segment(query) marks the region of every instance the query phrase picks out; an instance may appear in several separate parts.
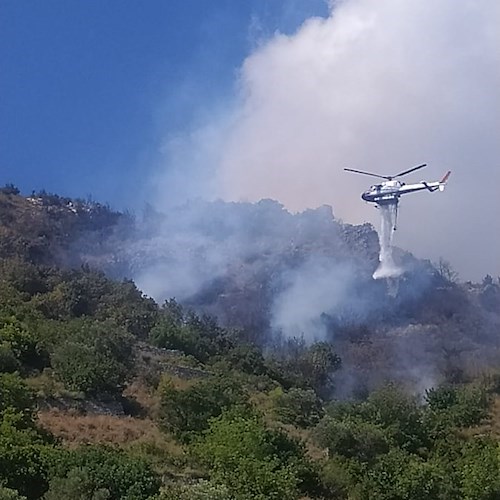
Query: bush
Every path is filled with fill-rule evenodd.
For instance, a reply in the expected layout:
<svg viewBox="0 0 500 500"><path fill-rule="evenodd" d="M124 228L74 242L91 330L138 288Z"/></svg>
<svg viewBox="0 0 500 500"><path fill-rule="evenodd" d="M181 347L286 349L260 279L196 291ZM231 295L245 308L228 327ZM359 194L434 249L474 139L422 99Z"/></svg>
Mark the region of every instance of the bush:
<svg viewBox="0 0 500 500"><path fill-rule="evenodd" d="M444 386L436 389L431 389L426 392L426 397L427 407L425 416L427 424L434 436L446 435L451 427L468 427L479 424L482 419L486 417L489 404L488 396L484 388L473 386L462 386L456 387L448 386Z"/></svg>
<svg viewBox="0 0 500 500"><path fill-rule="evenodd" d="M372 461L375 457L388 451L390 447L388 438L383 428L379 425L359 420L349 419L339 421L327 416L318 425L314 430L314 438L318 445L327 449L330 456L339 455L348 458L353 458L362 462Z"/></svg>
<svg viewBox="0 0 500 500"><path fill-rule="evenodd" d="M193 311L186 312L173 299L166 302L160 313L159 320L150 333L150 339L153 344L163 348L180 350L202 362L207 362L211 357L218 356L228 353L234 346L234 340L228 331L218 326L214 318L207 316L198 317Z"/></svg>
<svg viewBox="0 0 500 500"><path fill-rule="evenodd" d="M65 385L68 389L92 394L106 392L112 393L121 391L125 382L131 374L131 369L133 360L131 335L111 322L95 322L86 321L75 323L76 331L64 342L60 346L56 347L51 359L55 374Z"/></svg>
<svg viewBox="0 0 500 500"><path fill-rule="evenodd" d="M32 368L41 369L48 365L48 354L42 347L38 339L29 331L27 326L13 317L0 320L0 347L3 351L3 356L0 355L0 367L1 369L2 357L7 369L3 371L12 371L13 364L12 357L16 360L15 365L19 366L24 366Z"/></svg>
<svg viewBox="0 0 500 500"><path fill-rule="evenodd" d="M23 415L26 422L31 422L34 410L34 397L31 391L20 377L16 374L0 374L0 419L7 410L17 412Z"/></svg>
<svg viewBox="0 0 500 500"><path fill-rule="evenodd" d="M54 454L51 469L52 479L50 483L49 498L53 500L67 498L85 498L102 499L145 500L159 492L160 480L148 463L140 459L131 457L122 452L100 447L85 447L69 451L65 450L59 450ZM71 495L81 495L75 497Z"/></svg>
<svg viewBox="0 0 500 500"><path fill-rule="evenodd" d="M232 497L239 499L267 500L272 499L281 500L299 498L300 473L298 463L303 458L301 449L282 434L266 429L255 416L243 416L237 412L229 412L212 420L209 429L196 446L196 454L211 470L212 481L225 485Z"/></svg>
<svg viewBox="0 0 500 500"><path fill-rule="evenodd" d="M22 496L15 490L1 486L0 487L0 499L3 500L26 500L26 497Z"/></svg>
<svg viewBox="0 0 500 500"><path fill-rule="evenodd" d="M0 483L19 492L30 499L41 497L47 488L48 472L47 454L52 450L45 442L44 437L33 428L28 427L23 414L13 412L12 409L3 413L0 425Z"/></svg>
<svg viewBox="0 0 500 500"><path fill-rule="evenodd" d="M275 411L277 415L283 423L291 424L306 428L317 424L323 415L323 411L321 402L316 394L313 390L306 390L298 388L292 388L285 392L280 389L275 390L270 394L273 400Z"/></svg>
<svg viewBox="0 0 500 500"><path fill-rule="evenodd" d="M160 413L160 422L163 429L172 433L184 441L189 441L193 435L208 428L210 418L215 417L233 406L246 404L247 397L239 384L225 377L213 377L198 382L193 386L183 390L177 390L168 379L160 384L159 391L161 400Z"/></svg>
<svg viewBox="0 0 500 500"><path fill-rule="evenodd" d="M232 498L229 494L228 488L224 485L216 484L205 480L201 480L191 484L170 484L153 500L229 500Z"/></svg>
<svg viewBox="0 0 500 500"><path fill-rule="evenodd" d="M98 488L89 476L88 468L73 468L68 472L67 476L62 478L58 477L53 478L50 482L48 491L44 496L44 500L107 500L111 498L108 488Z"/></svg>

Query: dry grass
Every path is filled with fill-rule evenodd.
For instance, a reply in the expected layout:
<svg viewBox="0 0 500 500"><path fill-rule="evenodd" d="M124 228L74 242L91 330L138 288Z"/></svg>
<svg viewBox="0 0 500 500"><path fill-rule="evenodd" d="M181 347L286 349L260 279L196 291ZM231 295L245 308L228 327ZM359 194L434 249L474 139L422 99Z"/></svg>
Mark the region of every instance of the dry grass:
<svg viewBox="0 0 500 500"><path fill-rule="evenodd" d="M489 435L494 439L500 441L500 395L495 395L492 400L488 416L486 420L480 425L476 427L471 428L464 431L466 435L472 435L476 436L483 435Z"/></svg>
<svg viewBox="0 0 500 500"><path fill-rule="evenodd" d="M154 421L148 418L142 419L125 416L97 415L81 415L74 411L63 411L55 409L39 411L38 418L41 426L63 441L64 445L71 447L83 444L103 444L121 446L144 443L148 443L161 448L166 447L176 453L182 453L182 448L162 433Z"/></svg>
<svg viewBox="0 0 500 500"><path fill-rule="evenodd" d="M170 436L161 432L155 422L148 418L141 419L128 416L124 417L105 415L85 415L77 414L74 410L64 411L52 409L38 412L38 417L40 425L62 441L63 447L72 448L87 444L104 445L121 448L131 455L147 459L159 474L166 477L194 477L200 473L189 468L189 460L185 449Z"/></svg>
<svg viewBox="0 0 500 500"><path fill-rule="evenodd" d="M50 369L46 369L41 373L24 379L26 383L35 393L38 398L44 399L53 397L57 398L84 399L85 395L80 392L70 391L65 388L63 383L55 379Z"/></svg>
<svg viewBox="0 0 500 500"><path fill-rule="evenodd" d="M136 379L127 386L122 395L127 398L135 400L146 412L151 418L155 418L158 414L160 403L160 399L158 393L145 385L144 383L137 379Z"/></svg>
<svg viewBox="0 0 500 500"><path fill-rule="evenodd" d="M162 383L171 383L175 389L180 390L186 390L200 382L200 379L187 379L171 374L163 374L161 382L160 380L159 388L161 388Z"/></svg>

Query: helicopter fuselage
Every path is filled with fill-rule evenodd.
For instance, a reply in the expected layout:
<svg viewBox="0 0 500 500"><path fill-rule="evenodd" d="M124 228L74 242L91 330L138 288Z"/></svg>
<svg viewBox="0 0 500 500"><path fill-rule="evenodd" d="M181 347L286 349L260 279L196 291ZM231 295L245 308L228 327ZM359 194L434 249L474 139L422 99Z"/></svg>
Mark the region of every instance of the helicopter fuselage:
<svg viewBox="0 0 500 500"><path fill-rule="evenodd" d="M443 191L445 186L446 181L449 174L448 174L440 181L427 182L423 181L419 183L411 184L406 184L402 182L394 180L390 180L382 183L371 186L368 190L362 193L361 198L365 201L374 203L381 205L397 204L401 195L423 190L427 190L431 192L438 190Z"/></svg>
<svg viewBox="0 0 500 500"><path fill-rule="evenodd" d="M373 185L366 191L362 193L361 197L364 201L377 203L384 204L397 203L399 196L399 191L403 184L398 181L391 180L391 181L384 182L379 184Z"/></svg>

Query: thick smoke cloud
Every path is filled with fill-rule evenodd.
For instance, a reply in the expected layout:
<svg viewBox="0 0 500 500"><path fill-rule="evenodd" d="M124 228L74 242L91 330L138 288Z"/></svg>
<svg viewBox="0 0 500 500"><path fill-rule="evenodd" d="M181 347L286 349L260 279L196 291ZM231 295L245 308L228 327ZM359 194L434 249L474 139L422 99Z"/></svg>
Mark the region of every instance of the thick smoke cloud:
<svg viewBox="0 0 500 500"><path fill-rule="evenodd" d="M495 0L457 1L451 0L349 0L333 3L329 18L311 18L292 36L278 34L259 47L243 64L239 77L239 95L215 114L208 127L201 126L183 139L182 173L189 172L190 179L183 182L197 194L234 200L277 199L293 210L332 204L336 216L353 223L369 220L378 225L378 213L359 199L359 193L372 183L370 178L343 172L344 166L389 174L427 161L429 168L405 180L437 179L448 169L453 171L446 193L409 195L402 203L399 228L395 244L435 261L441 256L450 261L463 278L479 279L487 273L500 275L498 198L500 147L497 134L500 129L500 4ZM210 190L205 183L195 180L210 179Z"/></svg>

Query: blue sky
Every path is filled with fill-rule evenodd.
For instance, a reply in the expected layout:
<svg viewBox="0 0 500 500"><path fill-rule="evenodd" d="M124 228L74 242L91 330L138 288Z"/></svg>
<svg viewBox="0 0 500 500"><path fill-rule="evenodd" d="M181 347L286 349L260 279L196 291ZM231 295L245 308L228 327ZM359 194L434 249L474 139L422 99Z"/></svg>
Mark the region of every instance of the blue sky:
<svg viewBox="0 0 500 500"><path fill-rule="evenodd" d="M188 127L200 107L227 97L233 92L238 68L258 40L276 32L291 33L309 16L327 14L327 3L321 0L0 0L0 185L11 181L26 193L41 189L65 195L83 197L91 196L119 208L136 207L164 138Z"/></svg>

